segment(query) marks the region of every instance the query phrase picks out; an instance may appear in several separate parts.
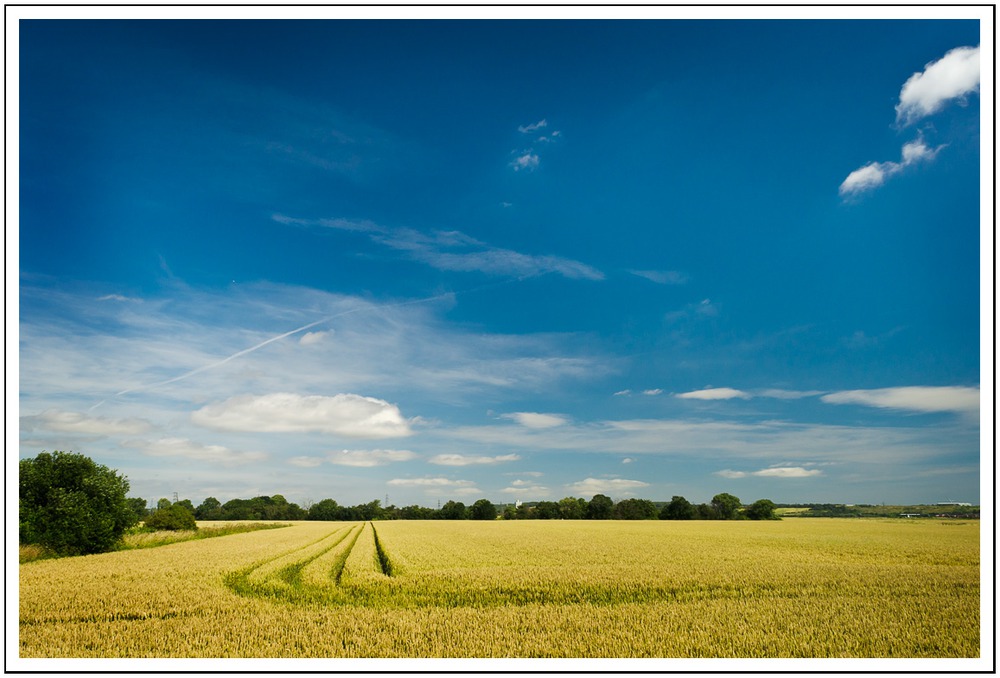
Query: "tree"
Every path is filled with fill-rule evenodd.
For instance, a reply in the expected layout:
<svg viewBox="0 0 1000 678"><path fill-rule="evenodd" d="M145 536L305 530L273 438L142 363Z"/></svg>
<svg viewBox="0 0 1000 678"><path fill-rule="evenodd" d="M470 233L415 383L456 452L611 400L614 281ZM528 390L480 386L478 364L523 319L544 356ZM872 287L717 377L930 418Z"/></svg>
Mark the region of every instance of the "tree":
<svg viewBox="0 0 1000 678"><path fill-rule="evenodd" d="M614 508L614 518L624 520L639 520L656 519L658 516L655 506L651 500L631 498L620 501Z"/></svg>
<svg viewBox="0 0 1000 678"><path fill-rule="evenodd" d="M198 520L220 520L223 518L222 505L216 497L206 497L203 501L194 511L195 515Z"/></svg>
<svg viewBox="0 0 1000 678"><path fill-rule="evenodd" d="M341 508L335 500L327 498L312 505L308 512L307 519L321 521L335 521L340 519Z"/></svg>
<svg viewBox="0 0 1000 678"><path fill-rule="evenodd" d="M740 499L728 493L721 493L714 496L711 503L719 519L726 520L737 518L738 512L742 505Z"/></svg>
<svg viewBox="0 0 1000 678"><path fill-rule="evenodd" d="M85 455L55 451L51 453L42 452L37 457L21 460L19 464L19 538L21 543L37 544L63 555L95 553L111 550L119 541L126 530L137 522L137 517L126 496L129 488L127 479L108 467L96 463Z"/></svg>
<svg viewBox="0 0 1000 678"><path fill-rule="evenodd" d="M195 507L190 499L182 499L174 504L180 505L185 507L188 511L190 511L193 515L195 511Z"/></svg>
<svg viewBox="0 0 1000 678"><path fill-rule="evenodd" d="M157 530L198 530L194 513L189 510L185 504L178 502L165 507L157 509L144 521L145 527Z"/></svg>
<svg viewBox="0 0 1000 678"><path fill-rule="evenodd" d="M493 503L484 498L475 502L470 508L469 517L474 520L495 520L497 516L497 510Z"/></svg>
<svg viewBox="0 0 1000 678"><path fill-rule="evenodd" d="M550 501L541 501L536 504L532 513L532 516L537 519L556 519L560 518L560 507L558 503Z"/></svg>
<svg viewBox="0 0 1000 678"><path fill-rule="evenodd" d="M585 517L589 519L611 519L613 511L613 501L605 495L601 494L595 494L587 505L586 513Z"/></svg>
<svg viewBox="0 0 1000 678"><path fill-rule="evenodd" d="M148 515L147 506L147 501L142 498L127 498L127 501L136 516L136 522L142 521Z"/></svg>
<svg viewBox="0 0 1000 678"><path fill-rule="evenodd" d="M587 505L585 500L572 497L567 497L562 499L558 502L560 511L560 517L567 520L574 519L581 519L584 517Z"/></svg>
<svg viewBox="0 0 1000 678"><path fill-rule="evenodd" d="M467 519L467 511L464 503L449 500L441 507L440 512L441 518L448 520L452 520Z"/></svg>
<svg viewBox="0 0 1000 678"><path fill-rule="evenodd" d="M663 507L660 513L660 518L664 520L690 520L696 518L696 509L687 499L682 496L673 496L671 501Z"/></svg>
<svg viewBox="0 0 1000 678"><path fill-rule="evenodd" d="M746 510L746 516L752 520L775 520L779 519L774 512L776 507L774 503L767 499L760 499L751 504Z"/></svg>

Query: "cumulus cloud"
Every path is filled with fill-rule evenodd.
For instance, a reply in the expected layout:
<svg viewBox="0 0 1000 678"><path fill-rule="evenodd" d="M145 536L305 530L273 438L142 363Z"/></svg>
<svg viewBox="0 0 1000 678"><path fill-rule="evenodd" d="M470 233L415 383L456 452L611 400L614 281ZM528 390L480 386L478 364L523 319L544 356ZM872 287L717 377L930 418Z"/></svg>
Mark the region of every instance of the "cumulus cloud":
<svg viewBox="0 0 1000 678"><path fill-rule="evenodd" d="M147 456L162 457L176 457L200 462L217 463L227 465L236 465L256 462L266 459L267 455L262 452L244 452L236 451L221 445L208 445L181 438L171 437L152 441L130 440L121 443L126 447L138 449Z"/></svg>
<svg viewBox="0 0 1000 678"><path fill-rule="evenodd" d="M327 335L333 333L329 331L318 331L314 332L308 332L304 333L298 342L302 345L312 345L321 342Z"/></svg>
<svg viewBox="0 0 1000 678"><path fill-rule="evenodd" d="M932 160L945 145L931 149L921 137L903 145L900 162L872 162L850 173L840 186L839 191L842 197L852 197L881 186L891 177L918 163Z"/></svg>
<svg viewBox="0 0 1000 678"><path fill-rule="evenodd" d="M906 127L941 110L947 102L955 100L964 104L970 94L978 91L980 82L980 60L979 47L964 46L953 49L939 60L927 64L924 70L913 74L902 86L896 108L896 123L902 127ZM891 177L916 164L932 160L945 145L934 148L927 146L922 136L903 145L899 162L871 162L851 172L841 184L838 191L843 198L853 198L881 186Z"/></svg>
<svg viewBox="0 0 1000 678"><path fill-rule="evenodd" d="M567 419L559 415L542 413L524 412L514 412L516 413L505 414L501 417L514 420L519 424L525 427L535 429L541 429L550 428L563 425L567 423Z"/></svg>
<svg viewBox="0 0 1000 678"><path fill-rule="evenodd" d="M138 435L152 430L153 426L147 420L136 418L117 419L90 415L78 412L64 411L56 409L48 409L37 415L21 416L20 427L22 431L33 431L38 430L103 436L120 435Z"/></svg>
<svg viewBox="0 0 1000 678"><path fill-rule="evenodd" d="M360 438L388 438L408 436L412 431L396 406L379 399L352 394L338 394L334 396L306 396L290 393L273 393L265 395L238 395L221 402L209 404L191 414L191 420L196 424L217 430L259 432L321 432Z"/></svg>
<svg viewBox="0 0 1000 678"><path fill-rule="evenodd" d="M980 406L980 391L978 387L945 386L941 387L913 386L866 390L853 390L830 393L821 397L822 401L833 404L857 404L882 408L905 410L917 412L956 412L969 414L978 413Z"/></svg>
<svg viewBox="0 0 1000 678"><path fill-rule="evenodd" d="M676 397L684 399L707 400L722 400L738 398L747 399L751 397L748 393L737 389L725 388L710 388L677 394Z"/></svg>
<svg viewBox="0 0 1000 678"><path fill-rule="evenodd" d="M450 466L489 465L521 460L518 454L512 454L493 456L471 456L459 454L438 454L427 460L430 464Z"/></svg>
<svg viewBox="0 0 1000 678"><path fill-rule="evenodd" d="M518 152L520 153L508 164L516 171L527 170L534 170L540 165L540 157L530 149Z"/></svg>
<svg viewBox="0 0 1000 678"><path fill-rule="evenodd" d="M566 488L581 495L610 494L616 496L627 496L633 494L635 490L649 486L649 483L642 481L616 478L610 479L601 479L589 477L570 485Z"/></svg>
<svg viewBox="0 0 1000 678"><path fill-rule="evenodd" d="M382 449L368 450L345 450L338 452L332 452L326 457L329 462L337 465L357 467L370 467L383 466L393 462L407 461L417 458L416 454L408 450L386 450Z"/></svg>
<svg viewBox="0 0 1000 678"><path fill-rule="evenodd" d="M423 488L430 495L465 496L483 494L474 481L466 480L455 480L441 477L431 478L399 478L389 480L386 484L397 487Z"/></svg>
<svg viewBox="0 0 1000 678"><path fill-rule="evenodd" d="M946 103L953 100L964 101L968 95L979 90L980 82L980 47L963 46L951 50L940 59L927 64L923 71L914 73L904 84L900 92L898 105L896 106L897 124L909 125L942 109Z"/></svg>

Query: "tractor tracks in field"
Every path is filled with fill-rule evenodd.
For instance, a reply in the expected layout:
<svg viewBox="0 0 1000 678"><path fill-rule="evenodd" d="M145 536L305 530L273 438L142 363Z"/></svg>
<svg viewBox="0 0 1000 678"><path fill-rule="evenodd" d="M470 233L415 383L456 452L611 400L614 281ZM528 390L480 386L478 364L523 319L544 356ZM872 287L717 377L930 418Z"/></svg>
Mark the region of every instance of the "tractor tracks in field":
<svg viewBox="0 0 1000 678"><path fill-rule="evenodd" d="M248 567L231 572L224 577L224 584L236 594L246 597L269 599L301 604L318 603L325 605L357 604L354 588L345 582L345 570L351 561L353 576L370 575L391 577L393 569L391 560L379 540L373 524L369 522L340 527L313 541L256 562ZM371 550L371 558L365 558L365 552ZM358 548L360 540L363 546Z"/></svg>

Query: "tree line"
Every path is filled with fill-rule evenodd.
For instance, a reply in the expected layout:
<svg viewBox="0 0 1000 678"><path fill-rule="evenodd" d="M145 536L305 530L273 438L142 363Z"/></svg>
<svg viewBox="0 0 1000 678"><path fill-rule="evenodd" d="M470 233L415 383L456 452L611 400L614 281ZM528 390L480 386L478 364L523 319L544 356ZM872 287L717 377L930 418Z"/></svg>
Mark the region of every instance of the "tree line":
<svg viewBox="0 0 1000 678"><path fill-rule="evenodd" d="M383 506L379 500L353 506L342 506L330 498L302 506L289 502L280 494L221 502L210 496L196 506L188 499L172 502L165 498L159 500L155 509L148 509L146 499L127 496L130 484L124 476L80 454L55 451L19 461L19 543L37 544L61 555L96 553L116 548L127 529L160 529L177 530L198 529L195 521L286 520L360 521L387 520L496 520L547 519L638 520L651 519L690 520L774 519L775 504L764 498L744 507L738 498L725 492L715 496L710 503L694 505L678 495L661 507L646 499L625 498L617 503L604 494L595 494L590 501L575 497L498 507L484 497L468 506L458 501L449 501L437 509L414 505L402 507Z"/></svg>
<svg viewBox="0 0 1000 678"><path fill-rule="evenodd" d="M462 501L449 500L438 509L414 505L399 507L392 505L383 506L380 500L351 506L340 505L335 499L327 498L303 507L287 501L282 495L260 496L249 499L233 499L223 503L214 497L209 497L196 507L188 499L176 503L185 506L197 520L312 520L335 521L410 520L492 520L500 518L507 520L537 519L600 520L721 520L747 519L756 520L775 519L775 504L766 498L746 506L731 493L719 493L709 503L693 504L681 496L674 496L670 502L658 506L649 499L628 498L615 502L605 494L596 494L589 501L582 498L566 497L558 501L544 501L499 507L484 497L467 506Z"/></svg>

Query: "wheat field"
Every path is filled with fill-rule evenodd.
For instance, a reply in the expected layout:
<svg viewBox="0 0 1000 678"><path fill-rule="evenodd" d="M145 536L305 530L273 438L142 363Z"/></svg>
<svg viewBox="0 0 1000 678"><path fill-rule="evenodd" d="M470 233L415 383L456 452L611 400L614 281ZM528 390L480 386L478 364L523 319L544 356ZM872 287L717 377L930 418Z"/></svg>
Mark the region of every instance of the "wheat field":
<svg viewBox="0 0 1000 678"><path fill-rule="evenodd" d="M979 522L919 520L791 519L771 522L595 521L406 521L363 523L298 522L289 527L136 550L21 564L19 570L19 645L21 657L265 657L269 658L502 657L930 657L971 658L980 656Z"/></svg>

